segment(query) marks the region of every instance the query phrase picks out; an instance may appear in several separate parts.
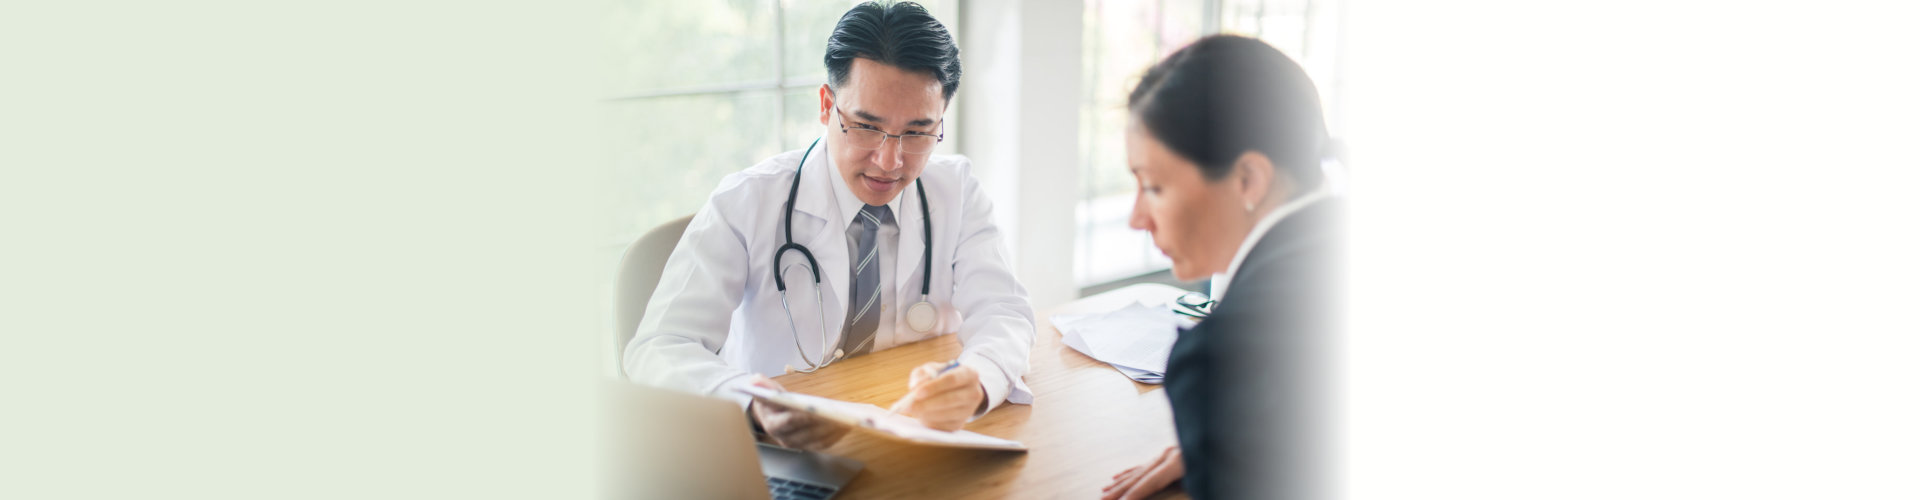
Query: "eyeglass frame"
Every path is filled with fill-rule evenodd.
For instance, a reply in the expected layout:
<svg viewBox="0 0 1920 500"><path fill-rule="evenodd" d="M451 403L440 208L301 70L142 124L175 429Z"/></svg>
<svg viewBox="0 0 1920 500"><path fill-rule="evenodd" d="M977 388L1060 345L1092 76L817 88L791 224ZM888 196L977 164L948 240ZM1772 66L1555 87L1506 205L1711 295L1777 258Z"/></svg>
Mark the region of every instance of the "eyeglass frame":
<svg viewBox="0 0 1920 500"><path fill-rule="evenodd" d="M1206 294L1197 291L1184 294L1176 298L1174 302L1177 307L1173 308L1174 312L1199 319L1203 319L1210 315L1217 302ZM1182 311L1181 306L1187 309Z"/></svg>
<svg viewBox="0 0 1920 500"><path fill-rule="evenodd" d="M864 132L870 132L877 133L883 136L878 146L871 148L859 148L867 150L882 150L889 139L894 139L900 150L906 154L930 154L938 145L944 141L944 131L938 134L928 134L913 132L901 134L890 134L876 128L860 128ZM935 141L934 145L929 147L924 152L906 152L904 148L904 138L910 136L934 137ZM843 133L849 137L852 129L846 125L846 117L844 111L838 109L837 101L831 107L839 118L838 122ZM944 127L944 116L935 126Z"/></svg>

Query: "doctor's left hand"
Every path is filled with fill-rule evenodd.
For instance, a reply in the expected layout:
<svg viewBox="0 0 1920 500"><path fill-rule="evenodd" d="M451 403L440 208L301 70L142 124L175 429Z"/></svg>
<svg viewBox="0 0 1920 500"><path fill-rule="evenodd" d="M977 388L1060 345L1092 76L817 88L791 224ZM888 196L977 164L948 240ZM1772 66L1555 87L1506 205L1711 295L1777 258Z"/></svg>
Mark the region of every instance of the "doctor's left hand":
<svg viewBox="0 0 1920 500"><path fill-rule="evenodd" d="M910 373L909 393L889 408L903 415L916 418L929 428L950 431L961 429L966 422L982 408L987 405L986 394L976 371L964 365L959 366L940 375L939 371L947 366L947 362L932 362L919 366Z"/></svg>
<svg viewBox="0 0 1920 500"><path fill-rule="evenodd" d="M833 421L800 411L791 410L774 405L762 403L756 400L749 404L749 414L760 423L775 444L785 447L806 450L822 450L832 445L849 432L850 428ZM779 383L760 375L754 375L751 385L774 390L786 390Z"/></svg>

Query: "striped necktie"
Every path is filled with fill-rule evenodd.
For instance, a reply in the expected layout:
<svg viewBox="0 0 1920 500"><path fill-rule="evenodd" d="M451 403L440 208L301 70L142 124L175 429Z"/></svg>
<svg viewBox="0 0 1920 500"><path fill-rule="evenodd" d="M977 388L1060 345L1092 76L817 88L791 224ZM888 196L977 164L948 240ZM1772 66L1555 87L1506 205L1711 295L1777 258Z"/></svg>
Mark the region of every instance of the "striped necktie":
<svg viewBox="0 0 1920 500"><path fill-rule="evenodd" d="M851 263L850 298L841 344L847 355L851 356L870 352L880 316L881 276L881 265L878 256L877 234L880 226L891 222L892 216L890 209L884 206L864 206L848 229Z"/></svg>

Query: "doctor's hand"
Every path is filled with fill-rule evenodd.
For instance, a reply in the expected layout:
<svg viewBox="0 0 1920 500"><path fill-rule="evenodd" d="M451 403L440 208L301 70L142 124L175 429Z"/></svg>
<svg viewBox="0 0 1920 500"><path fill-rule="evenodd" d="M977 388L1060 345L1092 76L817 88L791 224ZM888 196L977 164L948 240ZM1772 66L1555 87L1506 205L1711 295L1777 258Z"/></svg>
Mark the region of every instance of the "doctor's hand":
<svg viewBox="0 0 1920 500"><path fill-rule="evenodd" d="M975 414L987 405L986 394L976 371L964 365L957 366L943 374L938 373L949 364L945 362L934 362L920 365L910 373L909 393L889 408L900 414L915 418L928 427L948 431L958 430Z"/></svg>
<svg viewBox="0 0 1920 500"><path fill-rule="evenodd" d="M1152 462L1131 468L1113 476L1114 482L1102 490L1102 500L1128 499L1128 500L1145 498L1164 489L1172 483L1184 477L1184 461L1178 446L1170 446Z"/></svg>
<svg viewBox="0 0 1920 500"><path fill-rule="evenodd" d="M850 428L836 422L754 399L749 405L749 412L776 444L783 447L807 450L820 450L829 447L849 432ZM772 380L756 374L750 384L759 387L784 391L784 387Z"/></svg>

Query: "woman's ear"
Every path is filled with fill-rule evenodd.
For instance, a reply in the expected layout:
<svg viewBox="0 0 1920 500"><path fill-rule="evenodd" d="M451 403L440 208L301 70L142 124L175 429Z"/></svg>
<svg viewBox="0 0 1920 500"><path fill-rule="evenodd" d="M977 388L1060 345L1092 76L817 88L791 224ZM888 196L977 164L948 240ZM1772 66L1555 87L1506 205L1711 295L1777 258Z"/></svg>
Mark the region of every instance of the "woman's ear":
<svg viewBox="0 0 1920 500"><path fill-rule="evenodd" d="M1246 151L1234 161L1233 170L1242 206L1250 213L1261 207L1268 205L1270 197L1283 196L1287 193L1276 191L1275 176L1278 172L1269 158L1263 153L1256 151Z"/></svg>

